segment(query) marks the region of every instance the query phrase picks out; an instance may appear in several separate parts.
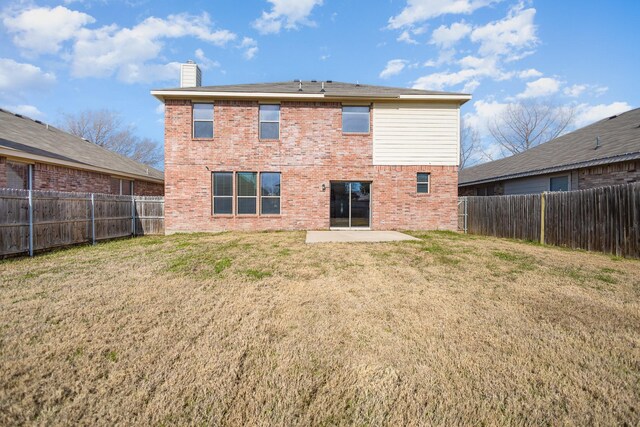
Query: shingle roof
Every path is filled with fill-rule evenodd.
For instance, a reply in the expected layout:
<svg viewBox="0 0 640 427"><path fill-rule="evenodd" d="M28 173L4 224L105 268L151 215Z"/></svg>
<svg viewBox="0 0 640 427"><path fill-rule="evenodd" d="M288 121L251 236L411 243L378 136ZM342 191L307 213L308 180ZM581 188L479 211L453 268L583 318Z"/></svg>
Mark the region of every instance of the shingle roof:
<svg viewBox="0 0 640 427"><path fill-rule="evenodd" d="M539 145L522 153L498 160L461 170L459 174L459 185L464 186L520 177L536 175L566 170L640 158L640 108L638 108L597 122ZM599 147L596 149L596 138L599 138Z"/></svg>
<svg viewBox="0 0 640 427"><path fill-rule="evenodd" d="M115 174L119 173L137 176L141 179L164 180L163 172L103 148L49 125L0 109L0 148L5 148L17 150L16 155L20 152L50 158L53 164L56 160L75 163L80 167L93 167L111 170Z"/></svg>
<svg viewBox="0 0 640 427"><path fill-rule="evenodd" d="M296 81L282 82L228 85L214 86L208 86L181 88L159 89L161 91L208 92L251 93L249 92L283 94L323 94L327 97L337 96L358 97L386 97L393 98L403 95L452 95L469 96L466 94L391 87L329 81L324 81L324 93L322 90L322 81ZM302 91L299 90L301 84Z"/></svg>

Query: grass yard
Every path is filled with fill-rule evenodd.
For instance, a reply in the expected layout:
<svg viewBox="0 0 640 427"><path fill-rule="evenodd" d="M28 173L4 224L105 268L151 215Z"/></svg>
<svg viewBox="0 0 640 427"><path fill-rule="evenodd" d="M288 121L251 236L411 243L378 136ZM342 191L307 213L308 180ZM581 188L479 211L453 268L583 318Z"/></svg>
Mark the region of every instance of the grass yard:
<svg viewBox="0 0 640 427"><path fill-rule="evenodd" d="M277 425L574 424L640 424L640 262L601 255L443 232L414 233L422 242L305 245L302 232L202 234L139 238L53 252L33 258L0 261L0 425L31 424Z"/></svg>

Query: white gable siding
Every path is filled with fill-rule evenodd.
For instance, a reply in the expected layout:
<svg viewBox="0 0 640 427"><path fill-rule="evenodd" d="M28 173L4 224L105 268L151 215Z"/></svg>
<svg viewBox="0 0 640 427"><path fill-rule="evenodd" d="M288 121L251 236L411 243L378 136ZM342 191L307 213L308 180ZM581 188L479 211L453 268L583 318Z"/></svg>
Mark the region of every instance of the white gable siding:
<svg viewBox="0 0 640 427"><path fill-rule="evenodd" d="M412 103L374 103L373 110L373 165L458 165L459 159L459 106L454 104Z"/></svg>

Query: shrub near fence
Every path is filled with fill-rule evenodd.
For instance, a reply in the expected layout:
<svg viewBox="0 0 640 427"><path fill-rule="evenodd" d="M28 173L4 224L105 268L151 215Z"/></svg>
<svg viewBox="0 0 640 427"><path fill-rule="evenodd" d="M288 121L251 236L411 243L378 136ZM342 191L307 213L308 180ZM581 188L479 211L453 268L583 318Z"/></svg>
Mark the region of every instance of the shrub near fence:
<svg viewBox="0 0 640 427"><path fill-rule="evenodd" d="M156 196L118 196L102 194L57 192L51 191L33 191L10 189L0 189L0 256L19 254L82 243L88 243L120 237L164 233L164 198Z"/></svg>
<svg viewBox="0 0 640 427"><path fill-rule="evenodd" d="M476 234L538 241L542 243L601 252L634 258L640 258L640 183L573 191L511 196L463 197L460 210L466 207L467 221L467 231L472 234Z"/></svg>

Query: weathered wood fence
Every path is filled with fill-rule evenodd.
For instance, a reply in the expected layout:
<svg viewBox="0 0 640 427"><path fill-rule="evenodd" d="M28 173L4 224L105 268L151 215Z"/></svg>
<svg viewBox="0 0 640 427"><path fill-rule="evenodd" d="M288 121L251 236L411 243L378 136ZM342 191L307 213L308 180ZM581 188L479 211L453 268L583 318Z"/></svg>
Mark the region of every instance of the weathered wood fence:
<svg viewBox="0 0 640 427"><path fill-rule="evenodd" d="M0 189L0 257L24 253L31 254L41 250L83 243L96 243L97 241L121 237L164 233L164 198L156 196L119 196L103 194L58 192L52 191L34 191L10 189Z"/></svg>
<svg viewBox="0 0 640 427"><path fill-rule="evenodd" d="M460 218L466 217L467 233L535 241L548 244L608 253L633 258L640 258L640 183L565 192L551 192L527 195L460 197Z"/></svg>

